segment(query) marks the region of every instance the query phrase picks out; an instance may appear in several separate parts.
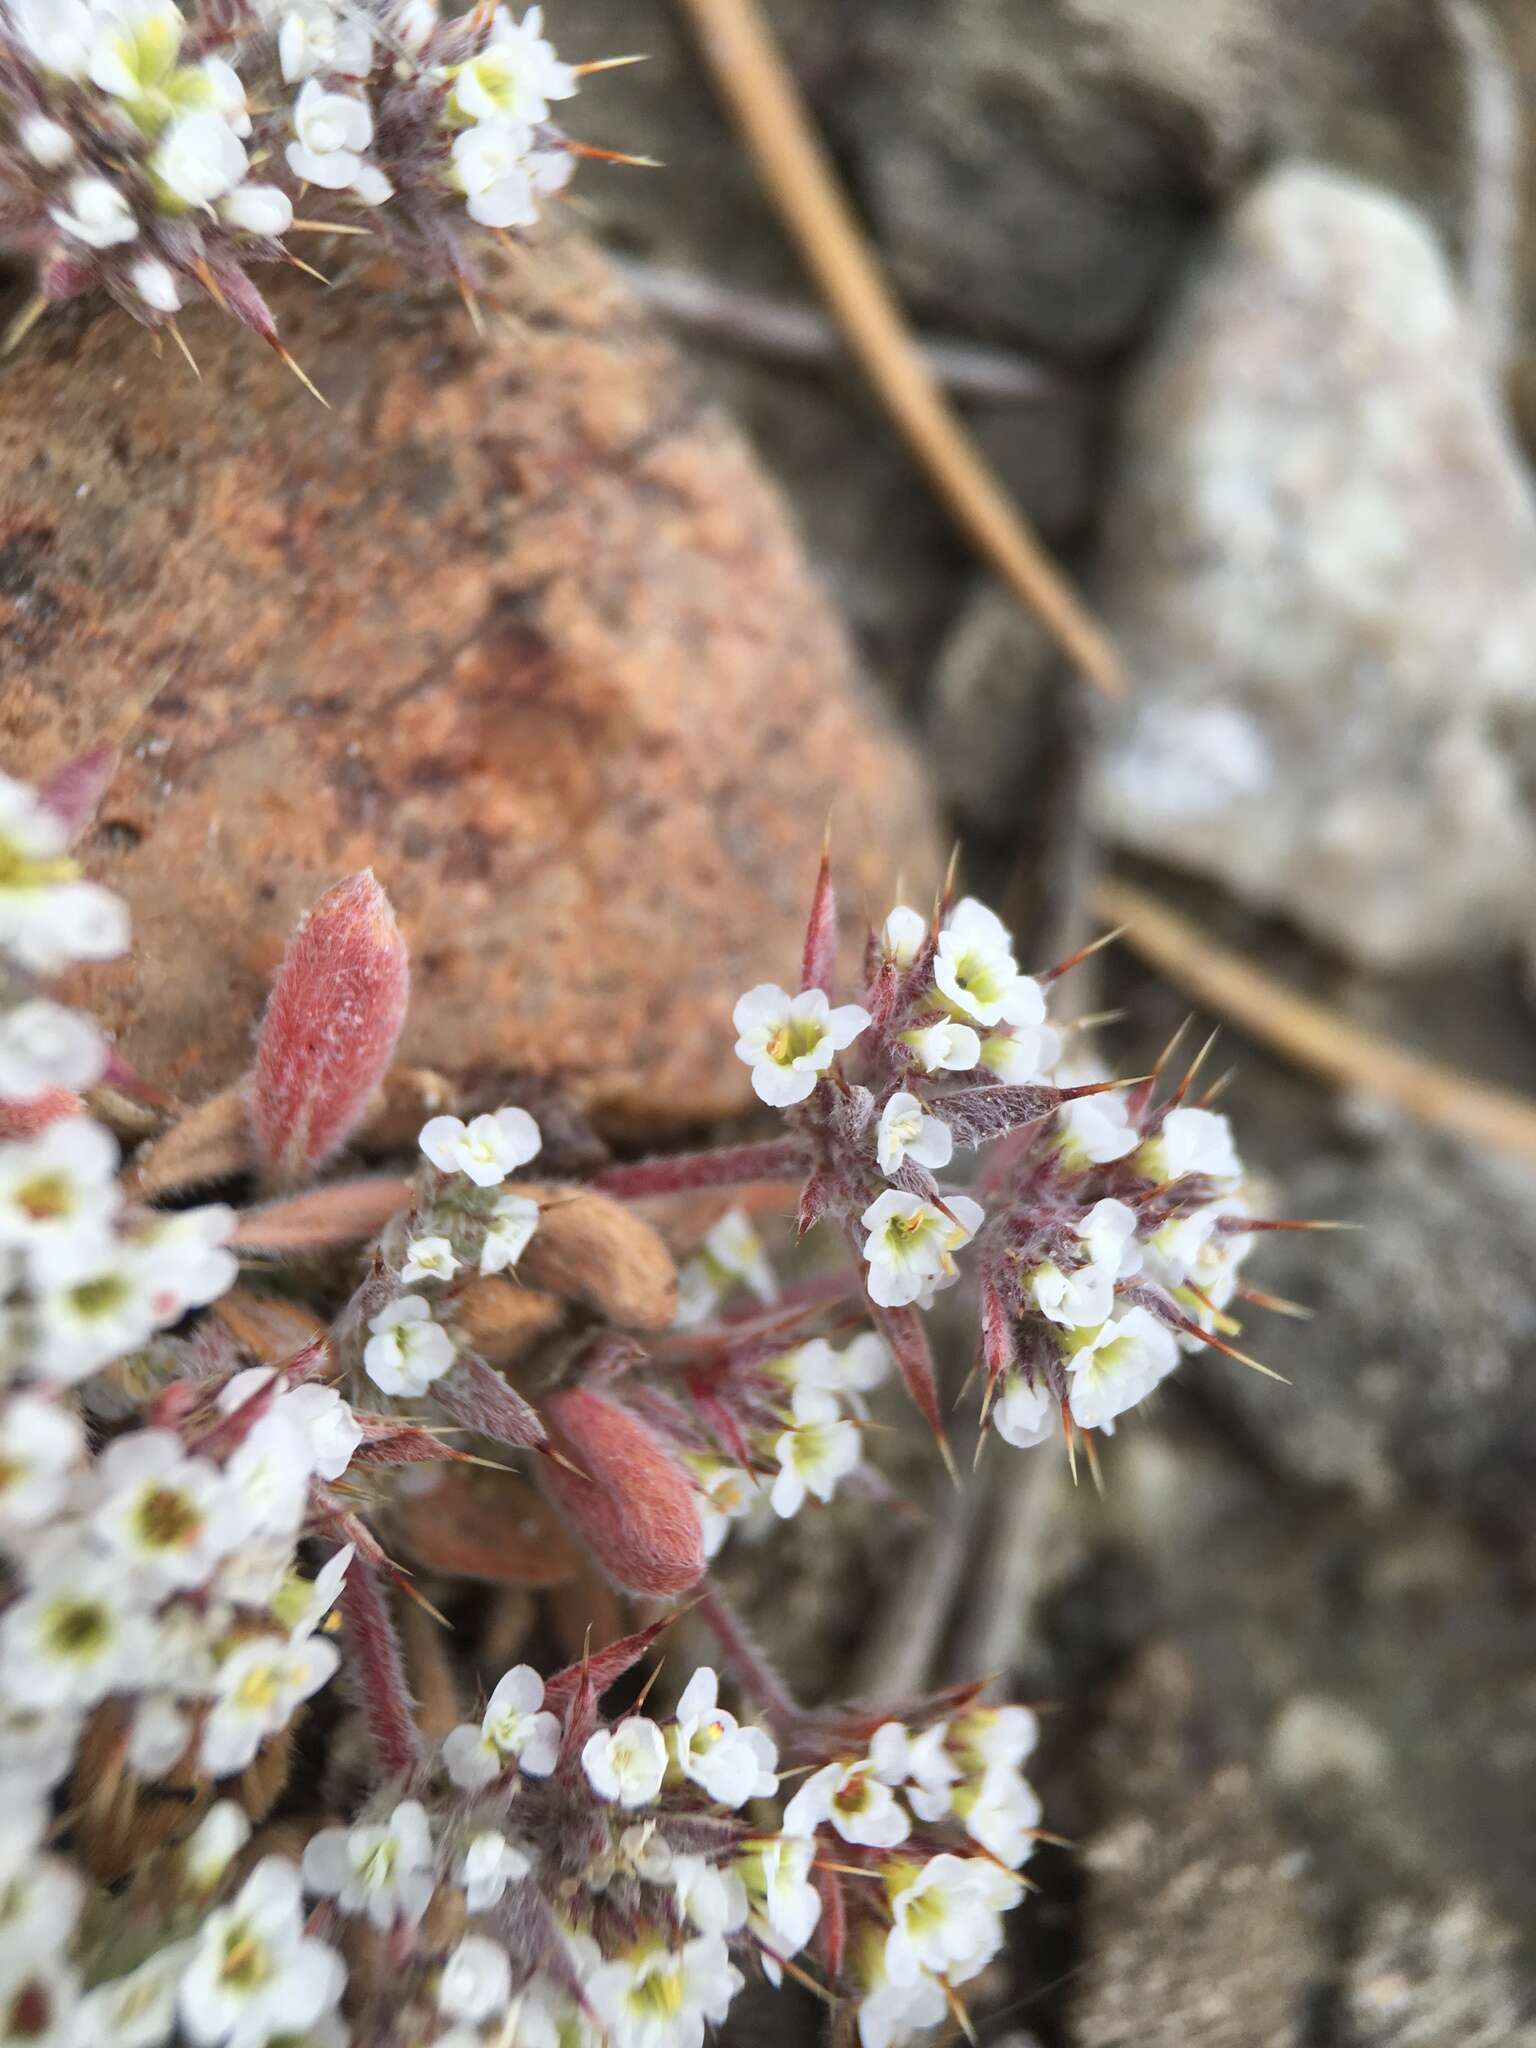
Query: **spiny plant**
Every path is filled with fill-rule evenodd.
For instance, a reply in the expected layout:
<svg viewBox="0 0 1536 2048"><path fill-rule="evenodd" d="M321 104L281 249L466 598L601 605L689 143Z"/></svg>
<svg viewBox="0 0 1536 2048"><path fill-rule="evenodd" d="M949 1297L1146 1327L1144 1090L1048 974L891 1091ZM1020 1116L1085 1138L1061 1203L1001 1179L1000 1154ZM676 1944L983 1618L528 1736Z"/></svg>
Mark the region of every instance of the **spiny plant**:
<svg viewBox="0 0 1536 2048"><path fill-rule="evenodd" d="M965 1686L927 1697L805 1708L708 1576L708 1562L742 1518L787 1519L842 1486L881 1489L863 1458L864 1404L894 1361L928 1427L944 1441L923 1311L972 1268L983 1430L1015 1445L1092 1445L1193 1350L1228 1347L1241 1263L1257 1231L1225 1119L1154 1075L1120 1087L1064 1052L1039 980L1019 973L1005 928L973 899L896 910L866 943L860 1000L835 1001L836 907L824 858L795 991L763 983L736 1005L737 1050L783 1131L757 1144L533 1179L534 1162L579 1153L559 1105L450 1114L435 1080L393 1066L408 997L408 956L383 889L365 872L329 890L294 932L239 1085L179 1114L47 980L128 947L124 906L83 876L71 850L113 772L106 752L81 757L39 790L0 775L0 1251L6 1279L0 1367L0 2043L168 2044L695 2048L753 1971L850 2002L864 2048L883 2048L956 2016L1020 1900L1042 1813L1023 1771L1038 1732L1032 1712ZM457 1480L508 1487L507 1456L525 1459L575 1538L624 1592L691 1606L719 1647L663 1713L632 1683L676 1609L555 1669L509 1668L472 1713L418 1710L398 1627L422 1598L390 1553L408 1526L446 1580L467 1547ZM782 1285L743 1210L718 1215L680 1276L640 1201L792 1178L800 1225L842 1245L841 1265ZM221 1181L260 1200L185 1206L189 1190ZM361 1143L396 1166L358 1178L341 1163ZM410 1158L396 1140L403 1102L421 1124ZM950 1178L965 1151L983 1154L967 1193Z"/></svg>
<svg viewBox="0 0 1536 2048"><path fill-rule="evenodd" d="M519 23L505 7L480 3L447 19L432 0L141 0L0 0L0 256L33 272L37 289L8 337L12 346L51 305L103 293L150 329L170 328L188 299L205 299L252 330L292 365L252 272L277 262L308 270L293 248L304 235L365 236L411 269L455 282L474 311L485 280L475 241L529 229L582 155L637 162L569 139L553 116L595 66L563 63L543 33L542 8L531 6Z"/></svg>

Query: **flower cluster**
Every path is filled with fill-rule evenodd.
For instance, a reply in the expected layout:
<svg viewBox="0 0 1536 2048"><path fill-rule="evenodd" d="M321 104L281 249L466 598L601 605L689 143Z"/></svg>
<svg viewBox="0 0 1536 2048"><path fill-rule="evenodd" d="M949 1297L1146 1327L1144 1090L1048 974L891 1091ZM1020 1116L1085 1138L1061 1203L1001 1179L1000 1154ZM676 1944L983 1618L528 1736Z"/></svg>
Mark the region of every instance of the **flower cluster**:
<svg viewBox="0 0 1536 2048"><path fill-rule="evenodd" d="M190 295L204 296L278 346L272 316L250 275L251 266L291 257L292 238L319 228L375 233L469 290L481 280L463 228L527 229L570 177L574 148L551 122L551 108L577 92L577 72L554 54L536 5L519 22L502 6L443 20L434 0L193 0L185 9L175 0L0 0L0 246L36 264L41 304L102 290L147 325L169 323ZM311 188L340 211L319 222L295 215Z"/></svg>

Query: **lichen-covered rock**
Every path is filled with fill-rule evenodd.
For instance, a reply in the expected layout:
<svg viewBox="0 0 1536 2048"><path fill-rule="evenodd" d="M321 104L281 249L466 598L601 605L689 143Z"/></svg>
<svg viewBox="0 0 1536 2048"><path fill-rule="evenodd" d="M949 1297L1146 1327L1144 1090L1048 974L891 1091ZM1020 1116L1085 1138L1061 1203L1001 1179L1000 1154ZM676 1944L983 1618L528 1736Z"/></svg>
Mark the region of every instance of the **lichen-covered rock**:
<svg viewBox="0 0 1536 2048"><path fill-rule="evenodd" d="M1123 466L1107 519L1102 599L1136 684L1096 782L1097 820L1119 843L1220 879L1254 906L1282 911L1355 958L1394 968L1472 954L1515 937L1536 905L1536 839L1521 766L1536 733L1536 505L1440 252L1420 218L1389 196L1328 171L1296 165L1273 172L1239 206L1141 372L1129 403Z"/></svg>
<svg viewBox="0 0 1536 2048"><path fill-rule="evenodd" d="M846 642L802 559L781 507L740 442L585 244L573 236L541 251L510 289L518 332L481 344L458 306L393 279L325 292L300 280L274 289L284 337L331 404L326 412L231 322L199 317L187 327L203 382L121 319L43 328L9 369L0 410L0 745L13 772L43 774L79 748L111 739L125 754L85 853L92 870L129 899L139 945L132 960L91 976L90 994L136 1067L188 1100L228 1083L249 1060L251 1026L294 920L337 876L372 865L394 902L414 960L414 996L401 1054L463 1082L520 1072L554 1079L608 1124L641 1127L733 1111L749 1099L728 1026L731 999L764 974L791 973L828 811L850 911L932 876L932 825L913 762L853 677Z"/></svg>

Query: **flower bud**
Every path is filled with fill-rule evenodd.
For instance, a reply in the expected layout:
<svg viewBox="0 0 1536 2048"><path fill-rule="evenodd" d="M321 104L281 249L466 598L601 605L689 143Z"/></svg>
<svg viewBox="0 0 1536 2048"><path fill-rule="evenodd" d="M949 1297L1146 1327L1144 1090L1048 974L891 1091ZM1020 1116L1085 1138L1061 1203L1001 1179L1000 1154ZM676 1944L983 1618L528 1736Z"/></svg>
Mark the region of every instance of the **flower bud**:
<svg viewBox="0 0 1536 2048"><path fill-rule="evenodd" d="M581 1469L578 1474L551 1458L540 1460L542 1482L608 1573L623 1588L640 1594L669 1595L685 1591L701 1577L705 1560L695 1488L681 1464L647 1427L612 1399L583 1387L556 1392L543 1406L553 1443Z"/></svg>

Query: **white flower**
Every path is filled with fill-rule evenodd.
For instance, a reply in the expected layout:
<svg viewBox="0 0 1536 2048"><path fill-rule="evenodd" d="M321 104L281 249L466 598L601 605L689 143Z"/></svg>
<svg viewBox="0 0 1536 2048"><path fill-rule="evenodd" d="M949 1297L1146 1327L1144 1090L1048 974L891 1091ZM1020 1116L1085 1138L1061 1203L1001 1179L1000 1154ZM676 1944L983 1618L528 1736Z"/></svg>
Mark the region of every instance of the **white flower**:
<svg viewBox="0 0 1536 2048"><path fill-rule="evenodd" d="M37 1336L30 1362L41 1375L57 1381L75 1381L136 1347L150 1335L157 1321L151 1282L142 1261L126 1248L86 1236L77 1241L37 1241L30 1248Z"/></svg>
<svg viewBox="0 0 1536 2048"><path fill-rule="evenodd" d="M0 1014L0 1100L29 1101L55 1088L82 1090L96 1083L107 1067L107 1045L90 1018L44 998L33 998Z"/></svg>
<svg viewBox="0 0 1536 2048"><path fill-rule="evenodd" d="M948 1724L936 1723L909 1740L903 1762L903 1774L907 1781L907 1801L918 1818L935 1824L951 1810L952 1789L963 1774L948 1751ZM875 1758L875 1740L869 1753Z"/></svg>
<svg viewBox="0 0 1536 2048"><path fill-rule="evenodd" d="M1142 1251L1136 1240L1138 1221L1136 1213L1127 1203L1106 1197L1096 1203L1076 1225L1076 1233L1086 1246L1092 1264L1116 1279L1129 1278L1142 1266Z"/></svg>
<svg viewBox="0 0 1536 2048"><path fill-rule="evenodd" d="M221 200L218 207L219 214L230 226L266 238L281 238L293 225L294 211L291 199L276 186L258 183L243 182Z"/></svg>
<svg viewBox="0 0 1536 2048"><path fill-rule="evenodd" d="M0 772L0 951L12 954L22 966L38 974L51 974L77 961L115 958L127 949L129 924L124 904L106 890L80 879L77 864L69 857L63 825L32 788ZM74 179L67 189L68 207L52 209L52 219L77 239L99 248L132 240L139 230L119 189L102 178L93 176Z"/></svg>
<svg viewBox="0 0 1536 2048"><path fill-rule="evenodd" d="M135 239L139 232L138 223L122 191L107 179L97 175L86 175L74 179L67 189L67 205L51 207L50 218L67 234L90 247L99 249L115 246Z"/></svg>
<svg viewBox="0 0 1536 2048"><path fill-rule="evenodd" d="M160 258L148 257L140 260L131 267L130 280L140 299L153 310L169 314L175 313L182 304L181 289L174 273Z"/></svg>
<svg viewBox="0 0 1536 2048"><path fill-rule="evenodd" d="M443 1116L431 1119L420 1132L420 1148L430 1162L446 1174L462 1172L480 1187L498 1186L510 1173L535 1158L541 1147L541 1136L535 1120L521 1108L504 1107L491 1114L478 1115L467 1126L457 1117Z"/></svg>
<svg viewBox="0 0 1536 2048"><path fill-rule="evenodd" d="M807 1778L785 1808L783 1825L787 1835L810 1835L819 1824L829 1821L843 1839L866 1846L891 1848L906 1839L911 1827L908 1816L878 1774L874 1760L868 1758L830 1763Z"/></svg>
<svg viewBox="0 0 1536 2048"><path fill-rule="evenodd" d="M1049 1080L1061 1051L1060 1035L1050 1026L1042 1023L1005 1023L993 1028L981 1044L980 1061L1006 1085L1019 1086L1043 1083ZM1026 984L1022 976L1016 988Z"/></svg>
<svg viewBox="0 0 1536 2048"><path fill-rule="evenodd" d="M705 1235L701 1247L704 1258L725 1279L742 1281L754 1296L766 1306L778 1299L778 1283L761 1238L744 1211L734 1207L720 1217Z"/></svg>
<svg viewBox="0 0 1536 2048"><path fill-rule="evenodd" d="M479 1271L483 1276L514 1268L540 1224L540 1209L536 1200L512 1193L503 1193L494 1199L479 1261Z"/></svg>
<svg viewBox="0 0 1536 2048"><path fill-rule="evenodd" d="M1031 1022L1032 998L1039 999L1039 986L1020 975L1013 955L1011 938L998 916L974 898L960 901L939 934L933 972L936 986L954 1008L979 1024L992 1025L1005 1021Z"/></svg>
<svg viewBox="0 0 1536 2048"><path fill-rule="evenodd" d="M912 965L928 938L928 922L919 912L905 905L898 905L890 913L885 921L882 932L883 951L899 967L904 969Z"/></svg>
<svg viewBox="0 0 1536 2048"><path fill-rule="evenodd" d="M307 1443L309 1467L322 1478L334 1479L343 1475L364 1434L348 1403L334 1389L312 1381L279 1391L268 1412L299 1430ZM278 1376L272 1367L252 1367L235 1374L220 1391L217 1404L221 1413L234 1414Z"/></svg>
<svg viewBox="0 0 1536 2048"><path fill-rule="evenodd" d="M910 1984L925 1972L964 1979L975 1974L1003 1943L1000 1910L1017 1902L1021 1888L983 1860L939 1854L920 1867L911 1867L910 1880L890 1893L894 1924L886 1942L885 1967L892 1984Z"/></svg>
<svg viewBox="0 0 1536 2048"><path fill-rule="evenodd" d="M301 1883L296 1867L281 1858L268 1857L256 1866L232 1904L209 1913L197 1931L195 1952L179 1985L177 1999L181 2027L196 2048L257 2048L283 2037L302 2036L338 2004L347 1973L340 1957L324 1943L304 1935Z"/></svg>
<svg viewBox="0 0 1536 2048"><path fill-rule="evenodd" d="M397 1396L420 1395L455 1362L454 1343L446 1330L432 1320L430 1305L422 1296L407 1294L398 1298L370 1320L370 1337L364 1349L363 1364L370 1378L386 1393Z"/></svg>
<svg viewBox="0 0 1536 2048"><path fill-rule="evenodd" d="M946 1196L948 1215L931 1203L896 1190L888 1190L863 1212L860 1222L867 1234L863 1254L869 1266L867 1284L871 1298L880 1306L895 1307L919 1301L935 1287L948 1284L958 1275L952 1253L970 1240L985 1219L981 1205L964 1196Z"/></svg>
<svg viewBox="0 0 1536 2048"><path fill-rule="evenodd" d="M559 60L549 42L542 37L542 8L531 8L521 24L515 24L505 7L496 10L491 39L485 48L454 74L454 104L468 118L479 121L506 120L521 123L541 122L547 118L550 100L572 97L578 88L573 68Z"/></svg>
<svg viewBox="0 0 1536 2048"><path fill-rule="evenodd" d="M412 53L419 53L425 46L439 25L440 15L438 0L398 0L391 24L397 36Z"/></svg>
<svg viewBox="0 0 1536 2048"><path fill-rule="evenodd" d="M41 1958L24 1950L0 1952L0 2048L74 2048L78 2010L79 1974L55 1954Z"/></svg>
<svg viewBox="0 0 1536 2048"><path fill-rule="evenodd" d="M130 1769L143 1780L152 1781L169 1773L185 1754L192 1732L192 1723L189 1716L167 1692L153 1692L141 1696L134 1711L126 1749L126 1760Z"/></svg>
<svg viewBox="0 0 1536 2048"><path fill-rule="evenodd" d="M751 1911L751 1925L771 1950L782 1956L793 1955L806 1944L818 1923L822 1907L821 1895L811 1877L817 1850L809 1828L803 1834L785 1833L760 1842L742 1854L737 1867L744 1881Z"/></svg>
<svg viewBox="0 0 1536 2048"><path fill-rule="evenodd" d="M718 1706L718 1680L712 1668L700 1667L690 1680L678 1704L672 1736L674 1756L682 1775L701 1787L711 1799L736 1810L754 1798L771 1797L777 1789L777 1748L761 1729L741 1727L732 1715Z"/></svg>
<svg viewBox="0 0 1536 2048"><path fill-rule="evenodd" d="M341 190L352 184L362 167L362 154L373 140L373 121L368 102L355 94L329 91L311 76L301 89L294 107L293 122L296 141L287 144L286 159L294 176L328 190Z"/></svg>
<svg viewBox="0 0 1536 2048"><path fill-rule="evenodd" d="M520 1881L528 1875L532 1867L526 1854L508 1841L499 1831L488 1829L474 1836L465 1853L460 1874L465 1890L467 1911L472 1914L484 1912L499 1902L509 1885Z"/></svg>
<svg viewBox="0 0 1536 2048"><path fill-rule="evenodd" d="M0 1816L0 1956L61 1950L74 1932L83 1893L81 1880L62 1859L43 1853L42 1842L49 1822L45 1808L14 1781L7 1785L7 1804Z"/></svg>
<svg viewBox="0 0 1536 2048"><path fill-rule="evenodd" d="M237 1544L244 1532L239 1520L228 1513L228 1491L221 1470L205 1459L188 1457L174 1431L141 1428L116 1439L99 1457L92 1475L101 1500L90 1518L93 1531L151 1590L166 1591L203 1585L211 1578L219 1559Z"/></svg>
<svg viewBox="0 0 1536 2048"><path fill-rule="evenodd" d="M984 1775L995 1767L1014 1770L1032 1754L1039 1741L1039 1721L1033 1710L1021 1705L1009 1704L997 1707L976 1706L950 1724L949 1737L956 1754L971 1772Z"/></svg>
<svg viewBox="0 0 1536 2048"><path fill-rule="evenodd" d="M181 1942L161 1949L133 1971L104 1983L84 1996L78 2007L76 2040L85 2048L162 2048L174 2033L176 1999L180 1977L193 1952L192 1944Z"/></svg>
<svg viewBox="0 0 1536 2048"><path fill-rule="evenodd" d="M161 114L168 100L165 90L175 71L186 24L174 0L95 0L97 27L89 64L91 82L107 94Z"/></svg>
<svg viewBox="0 0 1536 2048"><path fill-rule="evenodd" d="M181 1850L181 1868L194 1892L207 1895L217 1887L229 1865L251 1837L251 1823L241 1807L233 1800L221 1800L212 1806Z"/></svg>
<svg viewBox="0 0 1536 2048"><path fill-rule="evenodd" d="M303 1853L302 1872L306 1889L313 1894L334 1898L342 1914L363 1915L385 1934L402 1921L414 1926L431 1902L435 1881L432 1840L425 1810L419 1802L410 1799L396 1806L386 1823L324 1829L310 1840Z"/></svg>
<svg viewBox="0 0 1536 2048"><path fill-rule="evenodd" d="M586 1993L614 2048L700 2048L707 2025L721 2023L744 1980L729 1960L725 1943L718 1935L701 1935L671 1949L659 1943L640 1947L627 1957L599 1965L586 1984Z"/></svg>
<svg viewBox="0 0 1536 2048"><path fill-rule="evenodd" d="M452 145L453 179L465 196L470 217L482 225L500 228L531 225L539 216L528 166L533 140L531 128L503 120L486 120L457 134Z"/></svg>
<svg viewBox="0 0 1536 2048"><path fill-rule="evenodd" d="M898 1985L883 1976L865 1994L858 2007L859 2048L904 2048L915 2034L925 2033L942 2024L950 2014L944 1987L932 1978L921 1974L909 1984Z"/></svg>
<svg viewBox="0 0 1536 2048"><path fill-rule="evenodd" d="M953 1154L953 1134L941 1118L927 1112L918 1098L902 1090L891 1097L882 1112L878 1125L877 1154L881 1171L889 1177L895 1174L905 1159L909 1158L919 1165L937 1170L948 1164Z"/></svg>
<svg viewBox="0 0 1536 2048"><path fill-rule="evenodd" d="M288 1627L290 1642L299 1642L315 1633L340 1597L355 1553L356 1545L349 1543L331 1556L311 1581L296 1572L288 1574L272 1605L272 1610L278 1620Z"/></svg>
<svg viewBox="0 0 1536 2048"><path fill-rule="evenodd" d="M1069 1403L1074 1421L1082 1428L1102 1427L1146 1396L1177 1364L1178 1350L1171 1330L1140 1306L1129 1308L1116 1320L1107 1322L1076 1350L1068 1361Z"/></svg>
<svg viewBox="0 0 1536 2048"><path fill-rule="evenodd" d="M1076 1169L1088 1164L1109 1164L1136 1150L1140 1136L1130 1124L1127 1106L1122 1094L1109 1092L1072 1101L1060 1111L1060 1145L1065 1160Z"/></svg>
<svg viewBox="0 0 1536 2048"><path fill-rule="evenodd" d="M444 1741L444 1763L455 1785L474 1791L502 1774L514 1762L527 1776L546 1777L554 1770L559 1754L561 1726L557 1715L541 1710L545 1690L540 1676L531 1666L519 1665L503 1675L492 1693L479 1728L467 1723L453 1730Z"/></svg>
<svg viewBox="0 0 1536 2048"><path fill-rule="evenodd" d="M60 168L75 153L75 143L68 129L44 115L35 113L24 118L18 130L18 139L29 156L44 169Z"/></svg>
<svg viewBox="0 0 1536 2048"><path fill-rule="evenodd" d="M220 58L208 58L203 61L198 74L212 104L229 125L236 136L244 140L251 135L253 125L242 80L232 64Z"/></svg>
<svg viewBox="0 0 1536 2048"><path fill-rule="evenodd" d="M991 1419L1000 1436L1014 1447L1030 1448L1047 1441L1054 1433L1059 1419L1056 1404L1045 1386L1030 1382L1020 1370L1006 1376L1002 1391L992 1406Z"/></svg>
<svg viewBox="0 0 1536 2048"><path fill-rule="evenodd" d="M732 1522L748 1514L760 1497L760 1490L752 1475L738 1466L721 1461L706 1461L693 1466L700 1493L698 1508L706 1558L713 1558L723 1545Z"/></svg>
<svg viewBox="0 0 1536 2048"><path fill-rule="evenodd" d="M979 1784L957 1795L954 1803L969 1836L991 1855L1010 1869L1017 1869L1029 1858L1035 1847L1034 1833L1043 1817L1040 1802L1033 1788L1013 1768L997 1765L987 1769Z"/></svg>
<svg viewBox="0 0 1536 2048"><path fill-rule="evenodd" d="M217 1669L218 1693L202 1732L200 1758L205 1771L217 1778L245 1769L265 1739L285 1728L297 1706L323 1686L336 1671L341 1658L333 1643L313 1637L294 1642L271 1636L259 1636L238 1642Z"/></svg>
<svg viewBox="0 0 1536 2048"><path fill-rule="evenodd" d="M745 1885L738 1871L716 1867L701 1855L681 1854L672 1857L670 1875L679 1912L699 1933L717 1935L737 1933L746 1923L750 1909Z"/></svg>
<svg viewBox="0 0 1536 2048"><path fill-rule="evenodd" d="M71 1408L30 1394L17 1394L0 1411L0 1530L27 1528L50 1519L65 1498L71 1477L86 1452L83 1429Z"/></svg>
<svg viewBox="0 0 1536 2048"><path fill-rule="evenodd" d="M733 1020L737 1032L736 1055L751 1068L752 1085L759 1098L774 1107L786 1107L808 1098L837 1053L850 1045L871 1022L868 1012L853 1004L833 1009L824 991L811 989L792 996L775 984L760 984L743 995L734 1007Z"/></svg>
<svg viewBox="0 0 1536 2048"><path fill-rule="evenodd" d="M948 1020L941 1020L930 1025L902 1033L903 1040L911 1049L925 1072L950 1071L971 1071L981 1059L982 1047L979 1035L969 1026Z"/></svg>
<svg viewBox="0 0 1536 2048"><path fill-rule="evenodd" d="M67 1117L52 1123L34 1140L0 1146L0 1244L25 1244L47 1237L63 1238L104 1225L117 1208L116 1173L119 1149L108 1131L85 1117Z"/></svg>
<svg viewBox="0 0 1536 2048"><path fill-rule="evenodd" d="M96 31L95 17L87 0L6 0L6 10L12 31L44 72L74 80L83 76L88 65Z"/></svg>
<svg viewBox="0 0 1536 2048"><path fill-rule="evenodd" d="M374 164L364 162L353 177L351 188L354 194L363 204L373 207L383 205L393 196L395 188L381 168Z"/></svg>
<svg viewBox="0 0 1536 2048"><path fill-rule="evenodd" d="M1039 1313L1055 1324L1069 1328L1097 1327L1108 1316L1113 1302L1114 1282L1112 1274L1092 1264L1066 1271L1048 1259L1032 1268L1026 1276L1026 1284Z"/></svg>
<svg viewBox="0 0 1536 2048"><path fill-rule="evenodd" d="M327 71L354 77L365 77L371 66L372 44L368 28L349 11L344 12L331 0L293 0L283 17L279 32L279 55L283 78L293 84Z"/></svg>
<svg viewBox="0 0 1536 2048"><path fill-rule="evenodd" d="M769 1497L775 1514L786 1519L798 1513L809 1493L824 1502L831 1500L839 1480L854 1470L860 1461L861 1445L857 1424L843 1417L834 1396L820 1387L805 1385L795 1388L792 1404L793 1425L778 1436L773 1449L779 1468Z"/></svg>
<svg viewBox="0 0 1536 2048"><path fill-rule="evenodd" d="M470 1934L463 1937L448 1958L438 1984L437 2001L440 2010L451 2018L476 2027L504 2013L511 2001L512 1965L505 1949L485 1936Z"/></svg>
<svg viewBox="0 0 1536 2048"><path fill-rule="evenodd" d="M460 1264L448 1237L434 1235L411 1240L406 1247L406 1258L401 1270L401 1280L408 1285L426 1279L444 1281L450 1280Z"/></svg>
<svg viewBox="0 0 1536 2048"><path fill-rule="evenodd" d="M203 1306L225 1293L238 1276L238 1259L225 1245L235 1226L235 1212L226 1204L211 1204L155 1218L147 1228L136 1229L132 1241L152 1289L154 1311L158 1322L171 1322L191 1308Z"/></svg>
<svg viewBox="0 0 1536 2048"><path fill-rule="evenodd" d="M611 1729L600 1728L588 1739L580 1758L587 1778L598 1796L628 1809L651 1803L660 1792L667 1764L667 1744L659 1726L643 1716L631 1715Z"/></svg>
<svg viewBox="0 0 1536 2048"><path fill-rule="evenodd" d="M1144 1144L1135 1163L1140 1169L1158 1181L1175 1181L1187 1175L1197 1175L1235 1186L1244 1172L1236 1151L1228 1118L1205 1109L1181 1107L1168 1111L1158 1135Z"/></svg>
<svg viewBox="0 0 1536 2048"><path fill-rule="evenodd" d="M147 1677L153 1645L152 1626L135 1601L135 1585L116 1562L65 1551L50 1561L46 1577L0 1616L0 1664L9 1701L37 1709L90 1705L115 1689L129 1689Z"/></svg>
<svg viewBox="0 0 1536 2048"><path fill-rule="evenodd" d="M309 1484L314 1468L309 1442L298 1422L276 1404L253 1424L223 1467L230 1498L230 1511L240 1524L242 1537L267 1535L290 1540L296 1534L307 1504Z"/></svg>
<svg viewBox="0 0 1536 2048"><path fill-rule="evenodd" d="M170 125L150 160L150 172L174 199L186 208L207 207L230 192L243 178L247 168L246 150L223 114L210 111L194 111L180 115Z"/></svg>

